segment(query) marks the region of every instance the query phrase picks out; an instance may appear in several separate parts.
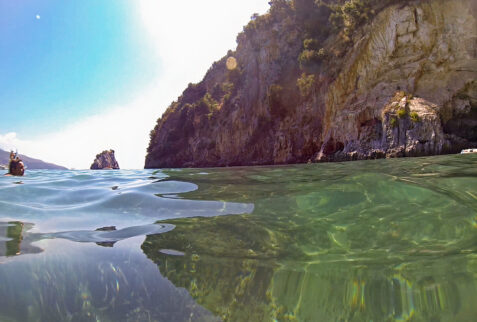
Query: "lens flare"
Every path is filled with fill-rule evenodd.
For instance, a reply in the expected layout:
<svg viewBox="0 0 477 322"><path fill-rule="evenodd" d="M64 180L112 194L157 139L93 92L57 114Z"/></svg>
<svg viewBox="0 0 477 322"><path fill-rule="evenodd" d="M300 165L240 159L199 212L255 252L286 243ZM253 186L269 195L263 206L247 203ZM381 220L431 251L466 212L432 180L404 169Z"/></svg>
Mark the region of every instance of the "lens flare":
<svg viewBox="0 0 477 322"><path fill-rule="evenodd" d="M228 70L233 70L237 68L237 60L233 57L229 57L226 62L226 66Z"/></svg>

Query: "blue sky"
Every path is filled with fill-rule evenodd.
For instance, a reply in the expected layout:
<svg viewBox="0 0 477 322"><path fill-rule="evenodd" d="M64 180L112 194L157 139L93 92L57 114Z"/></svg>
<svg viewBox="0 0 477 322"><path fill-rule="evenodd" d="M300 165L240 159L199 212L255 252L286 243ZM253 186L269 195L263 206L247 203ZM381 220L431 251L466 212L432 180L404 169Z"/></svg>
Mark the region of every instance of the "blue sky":
<svg viewBox="0 0 477 322"><path fill-rule="evenodd" d="M142 168L151 130L168 105L178 97L190 82L199 82L212 63L236 47L236 36L254 13L264 13L269 8L268 0L182 0L178 1L164 0L0 0L0 149L17 149L21 153L71 168L88 169L96 154L106 149L114 149L121 168Z"/></svg>
<svg viewBox="0 0 477 322"><path fill-rule="evenodd" d="M57 1L51 0L25 0L20 1L0 0L0 103L2 115L0 119L0 129L4 132L17 131L27 136L36 135L51 129L53 120L56 127L65 125L74 120L88 115L106 102L116 104L134 95L136 91L156 77L154 65L159 63L153 53L151 48L143 38L133 15L132 1L108 0Z"/></svg>

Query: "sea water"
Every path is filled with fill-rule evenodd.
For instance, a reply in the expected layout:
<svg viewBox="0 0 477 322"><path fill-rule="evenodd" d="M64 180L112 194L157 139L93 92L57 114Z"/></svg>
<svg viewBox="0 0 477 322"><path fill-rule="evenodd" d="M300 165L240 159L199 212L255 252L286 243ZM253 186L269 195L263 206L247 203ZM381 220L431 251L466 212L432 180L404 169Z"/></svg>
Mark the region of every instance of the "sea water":
<svg viewBox="0 0 477 322"><path fill-rule="evenodd" d="M473 321L477 315L477 154L434 157L268 167L99 171L27 171L24 177L0 176L0 321L409 321Z"/></svg>

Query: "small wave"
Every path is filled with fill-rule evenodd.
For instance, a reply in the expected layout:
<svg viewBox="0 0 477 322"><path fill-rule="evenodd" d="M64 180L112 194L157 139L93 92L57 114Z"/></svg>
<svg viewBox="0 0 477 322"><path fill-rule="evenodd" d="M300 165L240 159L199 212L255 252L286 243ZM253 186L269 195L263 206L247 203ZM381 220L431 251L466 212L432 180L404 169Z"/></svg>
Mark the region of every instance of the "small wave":
<svg viewBox="0 0 477 322"><path fill-rule="evenodd" d="M198 216L205 217L249 213L254 209L253 204L215 201L213 197L196 200L192 200L186 196L190 193L198 191L199 187L196 181L182 178L175 179L161 171L141 170L98 171L54 171L34 170L27 173L22 179L24 184L20 185L13 184L15 180L9 177L2 177L0 181L0 218L14 218L19 221L35 223L35 232L67 231L78 229L88 229L102 225L114 224L120 227L148 224L161 220Z"/></svg>

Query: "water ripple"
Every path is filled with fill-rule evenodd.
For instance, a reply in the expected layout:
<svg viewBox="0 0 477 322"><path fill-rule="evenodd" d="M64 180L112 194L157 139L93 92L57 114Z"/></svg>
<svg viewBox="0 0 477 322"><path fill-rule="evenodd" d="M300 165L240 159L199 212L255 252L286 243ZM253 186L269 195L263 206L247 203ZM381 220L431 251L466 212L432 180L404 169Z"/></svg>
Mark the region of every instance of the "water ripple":
<svg viewBox="0 0 477 322"><path fill-rule="evenodd" d="M64 231L70 229L91 229L106 225L114 225L120 227L149 224L159 220L188 217L205 216L213 216L249 213L253 211L253 204L228 202L215 200L192 200L182 197L182 195L198 190L198 185L191 182L170 179L168 175L161 171L139 170L104 171L55 171L36 170L28 171L26 176L21 178L22 185L14 184L20 178L0 177L0 218L31 222L35 224L34 230L39 232L52 231Z"/></svg>

